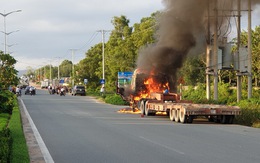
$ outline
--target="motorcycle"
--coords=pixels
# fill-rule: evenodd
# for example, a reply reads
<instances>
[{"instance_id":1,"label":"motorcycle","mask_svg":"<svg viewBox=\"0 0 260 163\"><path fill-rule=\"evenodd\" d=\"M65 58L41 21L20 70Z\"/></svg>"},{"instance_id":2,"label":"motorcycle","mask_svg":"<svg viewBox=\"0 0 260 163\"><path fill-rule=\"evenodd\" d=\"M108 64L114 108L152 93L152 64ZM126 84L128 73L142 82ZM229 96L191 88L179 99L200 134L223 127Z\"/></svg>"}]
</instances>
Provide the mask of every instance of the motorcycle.
<instances>
[{"instance_id":1,"label":"motorcycle","mask_svg":"<svg viewBox=\"0 0 260 163\"><path fill-rule=\"evenodd\" d=\"M35 89L31 89L33 90L29 90L29 92L31 96L34 95L35 95Z\"/></svg>"},{"instance_id":2,"label":"motorcycle","mask_svg":"<svg viewBox=\"0 0 260 163\"><path fill-rule=\"evenodd\" d=\"M62 88L60 91L60 96L65 96L65 92Z\"/></svg>"},{"instance_id":3,"label":"motorcycle","mask_svg":"<svg viewBox=\"0 0 260 163\"><path fill-rule=\"evenodd\" d=\"M20 92L16 92L16 96L19 97L21 97L21 93Z\"/></svg>"}]
</instances>

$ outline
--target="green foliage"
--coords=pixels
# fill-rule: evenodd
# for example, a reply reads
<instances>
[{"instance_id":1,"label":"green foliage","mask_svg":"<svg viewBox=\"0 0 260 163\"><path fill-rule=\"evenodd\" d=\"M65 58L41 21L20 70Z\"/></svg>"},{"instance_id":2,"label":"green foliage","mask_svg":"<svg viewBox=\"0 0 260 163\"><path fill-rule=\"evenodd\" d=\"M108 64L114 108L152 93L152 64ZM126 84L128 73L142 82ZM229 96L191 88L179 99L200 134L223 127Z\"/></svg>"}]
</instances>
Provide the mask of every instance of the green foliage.
<instances>
[{"instance_id":1,"label":"green foliage","mask_svg":"<svg viewBox=\"0 0 260 163\"><path fill-rule=\"evenodd\" d=\"M11 85L17 85L19 81L19 80L17 76L18 71L14 68L16 61L13 57L8 54L3 54L2 50L1 52L0 50L0 90L2 89L6 89Z\"/></svg>"},{"instance_id":2,"label":"green foliage","mask_svg":"<svg viewBox=\"0 0 260 163\"><path fill-rule=\"evenodd\" d=\"M189 86L188 90L184 90L182 93L182 95L183 99L187 100L191 100L195 103L203 102L204 101L206 96L205 97L206 93L206 88L205 84L199 84L195 87L191 86Z\"/></svg>"},{"instance_id":3,"label":"green foliage","mask_svg":"<svg viewBox=\"0 0 260 163\"><path fill-rule=\"evenodd\" d=\"M230 88L230 84L228 83L219 82L218 85L218 96L219 96L218 100L220 104L228 104L234 102L236 102L237 98L236 95L236 91L235 91L231 89ZM213 90L212 91L213 93Z\"/></svg>"},{"instance_id":4,"label":"green foliage","mask_svg":"<svg viewBox=\"0 0 260 163\"><path fill-rule=\"evenodd\" d=\"M256 128L259 124L260 118L260 99L258 98L254 98L247 100L243 100L238 103L238 105L241 109L242 110L242 114L236 117L236 122L240 124L250 126L254 126L255 124Z\"/></svg>"},{"instance_id":5,"label":"green foliage","mask_svg":"<svg viewBox=\"0 0 260 163\"><path fill-rule=\"evenodd\" d=\"M3 113L7 113L11 114L12 112L13 104L14 99L15 101L15 94L14 94L11 92L7 90L0 90L0 114Z\"/></svg>"},{"instance_id":6,"label":"green foliage","mask_svg":"<svg viewBox=\"0 0 260 163\"><path fill-rule=\"evenodd\" d=\"M102 44L97 44L96 46L92 47L91 48L86 54L86 58L85 58L79 62L79 63L76 67L75 65L76 75L76 83L78 82L82 82L83 84L84 79L88 79L87 87L87 91L89 89L95 89L100 85L99 82L99 81L102 77Z\"/></svg>"},{"instance_id":7,"label":"green foliage","mask_svg":"<svg viewBox=\"0 0 260 163\"><path fill-rule=\"evenodd\" d=\"M6 128L6 127L8 123L9 117L10 119L10 114L6 113L0 113L0 131L2 128Z\"/></svg>"},{"instance_id":8,"label":"green foliage","mask_svg":"<svg viewBox=\"0 0 260 163\"><path fill-rule=\"evenodd\" d=\"M253 93L253 97L255 97L248 100L241 100L238 104L236 101L237 99L236 94L236 90L232 89L230 89L230 85L228 83L224 83L220 82L218 86L219 90L219 100L217 101L211 100L207 100L205 97L206 92L205 91L206 89L204 84L200 84L199 83L195 90L194 86L190 86L187 90L184 90L182 94L183 99L187 100L191 100L195 103L202 103L217 104L236 105L240 107L242 112L241 115L237 116L236 115L235 122L242 125L258 127L260 128L260 107L259 90L254 90ZM246 96L243 97L246 98ZM211 99L213 98L212 96Z\"/></svg>"},{"instance_id":9,"label":"green foliage","mask_svg":"<svg viewBox=\"0 0 260 163\"><path fill-rule=\"evenodd\" d=\"M202 55L196 57L192 56L188 57L187 58L184 63L182 68L180 70L178 76L183 78L185 85L191 85L195 86L198 83L205 83L205 67L206 67L203 61L203 57L206 58Z\"/></svg>"},{"instance_id":10,"label":"green foliage","mask_svg":"<svg viewBox=\"0 0 260 163\"><path fill-rule=\"evenodd\" d=\"M67 77L71 76L72 66L72 62L68 60L66 60L62 61L62 62L59 66L60 72L60 76L63 77Z\"/></svg>"},{"instance_id":11,"label":"green foliage","mask_svg":"<svg viewBox=\"0 0 260 163\"><path fill-rule=\"evenodd\" d=\"M115 105L124 105L128 104L124 101L122 99L119 95L115 94L111 94L113 95L106 95L105 100L106 103L109 103Z\"/></svg>"},{"instance_id":12,"label":"green foliage","mask_svg":"<svg viewBox=\"0 0 260 163\"><path fill-rule=\"evenodd\" d=\"M23 162L25 163L30 162L29 159L28 149L26 143L22 127L21 122L21 118L18 106L18 101L16 100L14 100L14 105L13 112L11 118L9 122L9 126L8 126L11 132L11 137L13 141L12 145L11 158L11 162Z\"/></svg>"},{"instance_id":13,"label":"green foliage","mask_svg":"<svg viewBox=\"0 0 260 163\"><path fill-rule=\"evenodd\" d=\"M10 114L4 113L0 113L0 162L6 163L11 162L29 162L29 156L27 147L21 123L20 112L19 113L18 103L17 99L12 97L12 95L8 97L13 100L12 101L12 114L10 119Z\"/></svg>"},{"instance_id":14,"label":"green foliage","mask_svg":"<svg viewBox=\"0 0 260 163\"><path fill-rule=\"evenodd\" d=\"M11 162L11 152L12 144L12 140L10 132L11 131L7 128L2 129L4 130L0 130L0 162L3 163L7 163Z\"/></svg>"},{"instance_id":15,"label":"green foliage","mask_svg":"<svg viewBox=\"0 0 260 163\"><path fill-rule=\"evenodd\" d=\"M136 66L136 61L140 48L148 44L156 42L155 41L154 35L156 27L155 26L156 18L159 13L152 13L151 17L143 18L140 23L136 23L132 26L129 25L130 21L126 16L122 15L113 17L111 22L115 28L111 32L109 39L105 45L105 67L106 89L107 92L115 92L116 88L115 84L117 77L118 72L125 71L133 71ZM87 87L94 90L100 88L99 80L103 77L102 62L102 45L101 43L90 48L86 53L86 57L82 60L75 67L76 74L75 81L78 82L83 82L84 79L88 79Z\"/></svg>"},{"instance_id":16,"label":"green foliage","mask_svg":"<svg viewBox=\"0 0 260 163\"><path fill-rule=\"evenodd\" d=\"M15 98L14 94L9 91L2 91L0 90L0 131L0 162L10 162L11 156L10 158L11 153L12 139L10 135L10 131L7 127L8 125L8 121L14 105Z\"/></svg>"},{"instance_id":17,"label":"green foliage","mask_svg":"<svg viewBox=\"0 0 260 163\"><path fill-rule=\"evenodd\" d=\"M87 88L87 93L85 94L92 96L99 96L100 95L100 91L97 89L91 88Z\"/></svg>"},{"instance_id":18,"label":"green foliage","mask_svg":"<svg viewBox=\"0 0 260 163\"><path fill-rule=\"evenodd\" d=\"M260 82L260 75L259 77L260 71L260 64L259 60L260 52L260 26L256 26L254 30L252 30L252 68L253 80L255 84L255 86L259 86ZM248 32L244 31L241 34L241 44L243 45L247 45L248 43L248 38L247 40Z\"/></svg>"}]
</instances>

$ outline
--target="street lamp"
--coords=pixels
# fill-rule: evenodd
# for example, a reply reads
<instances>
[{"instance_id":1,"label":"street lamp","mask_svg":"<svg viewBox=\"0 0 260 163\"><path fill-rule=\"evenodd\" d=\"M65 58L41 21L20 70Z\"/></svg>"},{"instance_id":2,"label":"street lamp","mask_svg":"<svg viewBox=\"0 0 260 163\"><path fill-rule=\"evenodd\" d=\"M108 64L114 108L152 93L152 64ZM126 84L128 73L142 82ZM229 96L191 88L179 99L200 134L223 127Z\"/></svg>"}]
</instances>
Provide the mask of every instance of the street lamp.
<instances>
[{"instance_id":1,"label":"street lamp","mask_svg":"<svg viewBox=\"0 0 260 163\"><path fill-rule=\"evenodd\" d=\"M13 11L5 14L6 13L0 13L0 16L1 14L4 18L4 32L3 32L5 35L5 44L4 49L5 47L4 52L6 55L6 43L7 45L6 40L7 35L8 35L14 32L15 31L7 33L6 30L6 17L11 14L16 12L20 12L23 10L15 10L17 11Z\"/></svg>"},{"instance_id":2,"label":"street lamp","mask_svg":"<svg viewBox=\"0 0 260 163\"><path fill-rule=\"evenodd\" d=\"M7 52L7 46L10 47L16 44L12 44L11 46L9 45L7 45L7 37L6 36L11 34L15 32L16 32L20 31L18 30L10 32L7 33L3 31L0 31L1 32L4 34L5 34L5 44L4 42L5 50L5 55ZM8 53L9 53L9 52L8 51Z\"/></svg>"}]
</instances>

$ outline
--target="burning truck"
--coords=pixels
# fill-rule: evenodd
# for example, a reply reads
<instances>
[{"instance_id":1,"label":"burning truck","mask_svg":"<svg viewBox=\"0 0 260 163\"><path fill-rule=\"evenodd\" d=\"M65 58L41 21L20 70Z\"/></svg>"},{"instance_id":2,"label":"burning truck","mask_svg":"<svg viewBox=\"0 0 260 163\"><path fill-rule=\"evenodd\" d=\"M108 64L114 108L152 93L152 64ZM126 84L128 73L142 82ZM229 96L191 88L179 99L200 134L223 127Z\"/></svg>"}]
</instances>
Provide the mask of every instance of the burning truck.
<instances>
[{"instance_id":1,"label":"burning truck","mask_svg":"<svg viewBox=\"0 0 260 163\"><path fill-rule=\"evenodd\" d=\"M137 69L133 73L130 84L118 84L117 89L117 93L120 94L123 99L129 102L133 110L137 109L141 111L141 114L148 116L154 115L158 112L165 112L169 116L170 120L183 123L192 123L193 119L199 116L206 116L209 120L224 123L232 123L235 116L241 113L240 108L235 106L204 104L195 104L190 101L181 100L180 94L177 94L177 72L183 65L183 63L188 56L195 56L199 54L206 54L205 51L206 47L211 44L214 39L221 39L224 35L218 36L217 38L213 37L215 32L215 23L220 22L231 24L220 17L218 21L214 21L210 15L214 14L219 5L228 7L224 10L228 11L234 7L233 3L226 5L222 5L225 1L218 1L222 3L211 0L188 1L180 0L162 0L165 8L158 16L156 19L155 30L155 42L152 44L147 44L145 48L140 49L136 64ZM220 34L226 33L226 26L223 25L223 29L219 27L218 32ZM216 70L214 75L218 75Z\"/></svg>"},{"instance_id":2,"label":"burning truck","mask_svg":"<svg viewBox=\"0 0 260 163\"><path fill-rule=\"evenodd\" d=\"M118 83L117 89L117 93L121 95L122 99L129 102L131 107L133 111L140 110L142 115L150 116L154 116L158 112L165 112L169 117L171 121L179 122L184 123L192 123L194 119L199 116L203 116L207 117L211 121L220 122L224 124L232 124L235 116L240 114L240 108L236 106L219 105L207 104L195 104L191 101L185 100L181 100L180 95L171 91L170 86L169 77L167 74L159 73L148 73L144 70L136 69L133 74L131 80L131 84L122 85Z\"/></svg>"}]
</instances>

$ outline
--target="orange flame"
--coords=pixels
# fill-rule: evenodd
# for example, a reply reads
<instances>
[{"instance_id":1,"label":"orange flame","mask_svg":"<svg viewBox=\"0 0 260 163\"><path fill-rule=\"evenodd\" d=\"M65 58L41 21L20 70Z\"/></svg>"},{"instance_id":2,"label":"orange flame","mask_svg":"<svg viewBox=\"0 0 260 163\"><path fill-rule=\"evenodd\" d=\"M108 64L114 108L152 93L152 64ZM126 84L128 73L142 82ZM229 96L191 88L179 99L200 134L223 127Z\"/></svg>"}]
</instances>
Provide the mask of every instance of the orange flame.
<instances>
[{"instance_id":1,"label":"orange flame","mask_svg":"<svg viewBox=\"0 0 260 163\"><path fill-rule=\"evenodd\" d=\"M169 85L168 81L167 83L161 83L155 82L157 81L153 78L154 74L153 71L148 78L144 82L144 86L145 84L146 89L142 91L137 95L139 96L135 96L134 99L135 100L137 101L141 99L142 98L149 98L150 94L155 92L159 93L163 93L167 88L169 91Z\"/></svg>"}]
</instances>

